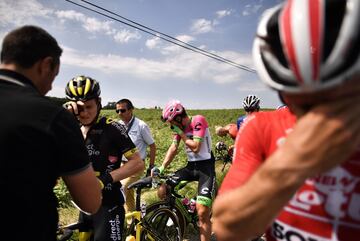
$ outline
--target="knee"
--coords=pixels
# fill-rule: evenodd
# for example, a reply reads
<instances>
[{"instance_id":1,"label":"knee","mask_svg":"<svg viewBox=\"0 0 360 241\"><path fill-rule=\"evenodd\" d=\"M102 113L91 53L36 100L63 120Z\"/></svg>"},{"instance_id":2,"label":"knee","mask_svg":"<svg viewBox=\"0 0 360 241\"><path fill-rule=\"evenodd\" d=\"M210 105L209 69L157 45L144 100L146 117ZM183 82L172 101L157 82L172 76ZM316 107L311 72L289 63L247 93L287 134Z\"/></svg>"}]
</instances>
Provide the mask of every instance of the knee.
<instances>
[{"instance_id":1,"label":"knee","mask_svg":"<svg viewBox=\"0 0 360 241\"><path fill-rule=\"evenodd\" d=\"M158 197L162 200L164 200L166 198L167 194L167 188L166 184L162 184L159 188L157 192Z\"/></svg>"}]
</instances>

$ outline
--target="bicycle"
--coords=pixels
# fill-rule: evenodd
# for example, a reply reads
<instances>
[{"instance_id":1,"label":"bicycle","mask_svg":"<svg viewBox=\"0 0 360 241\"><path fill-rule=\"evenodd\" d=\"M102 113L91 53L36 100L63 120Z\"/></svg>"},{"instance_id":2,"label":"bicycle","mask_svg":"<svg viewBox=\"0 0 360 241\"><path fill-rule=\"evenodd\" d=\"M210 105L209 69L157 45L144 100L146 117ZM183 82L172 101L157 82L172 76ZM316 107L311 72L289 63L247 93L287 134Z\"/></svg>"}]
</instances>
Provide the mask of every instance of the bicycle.
<instances>
[{"instance_id":1,"label":"bicycle","mask_svg":"<svg viewBox=\"0 0 360 241\"><path fill-rule=\"evenodd\" d=\"M171 185L167 185L168 189L166 193L166 197L164 200L158 201L154 203L149 205L146 209L147 214L155 213L159 209L164 208L170 210L177 216L179 223L182 237L184 236L189 225L192 225L198 231L198 218L196 210L196 204L195 197L190 199L178 193L180 190L191 182L186 181L182 181L174 187ZM173 178L173 174L168 175L158 176L158 178L165 180L165 183L171 182L172 178Z\"/></svg>"},{"instance_id":2,"label":"bicycle","mask_svg":"<svg viewBox=\"0 0 360 241\"><path fill-rule=\"evenodd\" d=\"M223 172L227 164L232 163L233 153L233 149L234 151L233 145L232 145L228 147L223 141L220 141L216 143L215 148L215 160L217 161L222 160L223 162L223 166L221 170Z\"/></svg>"},{"instance_id":3,"label":"bicycle","mask_svg":"<svg viewBox=\"0 0 360 241\"><path fill-rule=\"evenodd\" d=\"M148 212L148 208L141 204L141 192L143 188L148 188L152 187L152 177L145 177L129 185L128 189L134 188L136 194L135 198L136 202L136 210L125 215L124 240L129 241L182 241L182 235L180 226L178 218L174 212L170 209L166 207L160 207L155 210L152 209L152 212ZM131 222L129 226L127 224L129 220Z\"/></svg>"}]
</instances>

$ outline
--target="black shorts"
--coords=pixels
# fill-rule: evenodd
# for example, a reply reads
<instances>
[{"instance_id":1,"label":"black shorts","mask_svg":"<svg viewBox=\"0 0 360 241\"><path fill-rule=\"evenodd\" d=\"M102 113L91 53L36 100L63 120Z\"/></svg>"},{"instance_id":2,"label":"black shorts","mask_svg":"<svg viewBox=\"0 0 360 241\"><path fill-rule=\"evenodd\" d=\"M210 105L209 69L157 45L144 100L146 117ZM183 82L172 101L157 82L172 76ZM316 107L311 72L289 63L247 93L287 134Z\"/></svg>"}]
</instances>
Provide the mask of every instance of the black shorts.
<instances>
[{"instance_id":1,"label":"black shorts","mask_svg":"<svg viewBox=\"0 0 360 241\"><path fill-rule=\"evenodd\" d=\"M214 196L215 196L216 182L215 166L215 162L213 158L207 160L192 162L188 162L187 166L175 172L174 178L175 182L171 185L176 185L185 180L188 181L198 181L198 191L197 202L206 206L211 206L211 202Z\"/></svg>"}]
</instances>

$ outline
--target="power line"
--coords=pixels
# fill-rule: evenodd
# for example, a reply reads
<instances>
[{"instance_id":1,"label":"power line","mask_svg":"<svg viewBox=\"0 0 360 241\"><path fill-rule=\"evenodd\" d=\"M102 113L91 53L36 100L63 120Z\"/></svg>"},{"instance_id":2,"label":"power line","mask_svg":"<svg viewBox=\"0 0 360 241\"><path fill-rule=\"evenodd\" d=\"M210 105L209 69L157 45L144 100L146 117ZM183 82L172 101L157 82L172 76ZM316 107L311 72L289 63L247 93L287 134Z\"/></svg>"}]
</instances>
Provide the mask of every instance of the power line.
<instances>
[{"instance_id":1,"label":"power line","mask_svg":"<svg viewBox=\"0 0 360 241\"><path fill-rule=\"evenodd\" d=\"M91 6L118 17L116 18L102 12L96 10L75 2L71 0L64 0L80 7L96 13L103 16L131 27L139 30L168 42L169 42L178 46L192 51L206 56L212 58L221 62L229 64L233 66L252 73L256 73L257 72L253 69L244 65L241 65L218 55L214 54L182 41L169 35L153 29L141 24L124 17L111 11L94 4L85 0L80 0L86 3ZM124 20L117 19L119 18Z\"/></svg>"}]
</instances>

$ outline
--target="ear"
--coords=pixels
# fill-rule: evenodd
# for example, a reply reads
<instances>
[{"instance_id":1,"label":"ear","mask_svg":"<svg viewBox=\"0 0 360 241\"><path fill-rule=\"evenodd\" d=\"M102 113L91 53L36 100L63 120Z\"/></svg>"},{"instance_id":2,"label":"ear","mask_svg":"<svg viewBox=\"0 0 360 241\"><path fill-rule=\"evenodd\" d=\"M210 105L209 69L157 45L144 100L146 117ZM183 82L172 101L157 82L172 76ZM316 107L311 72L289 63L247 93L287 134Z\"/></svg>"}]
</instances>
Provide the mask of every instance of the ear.
<instances>
[{"instance_id":1,"label":"ear","mask_svg":"<svg viewBox=\"0 0 360 241\"><path fill-rule=\"evenodd\" d=\"M48 56L41 60L38 61L40 61L38 67L38 72L41 76L45 76L49 74L50 72L54 71L53 68L53 58Z\"/></svg>"}]
</instances>

